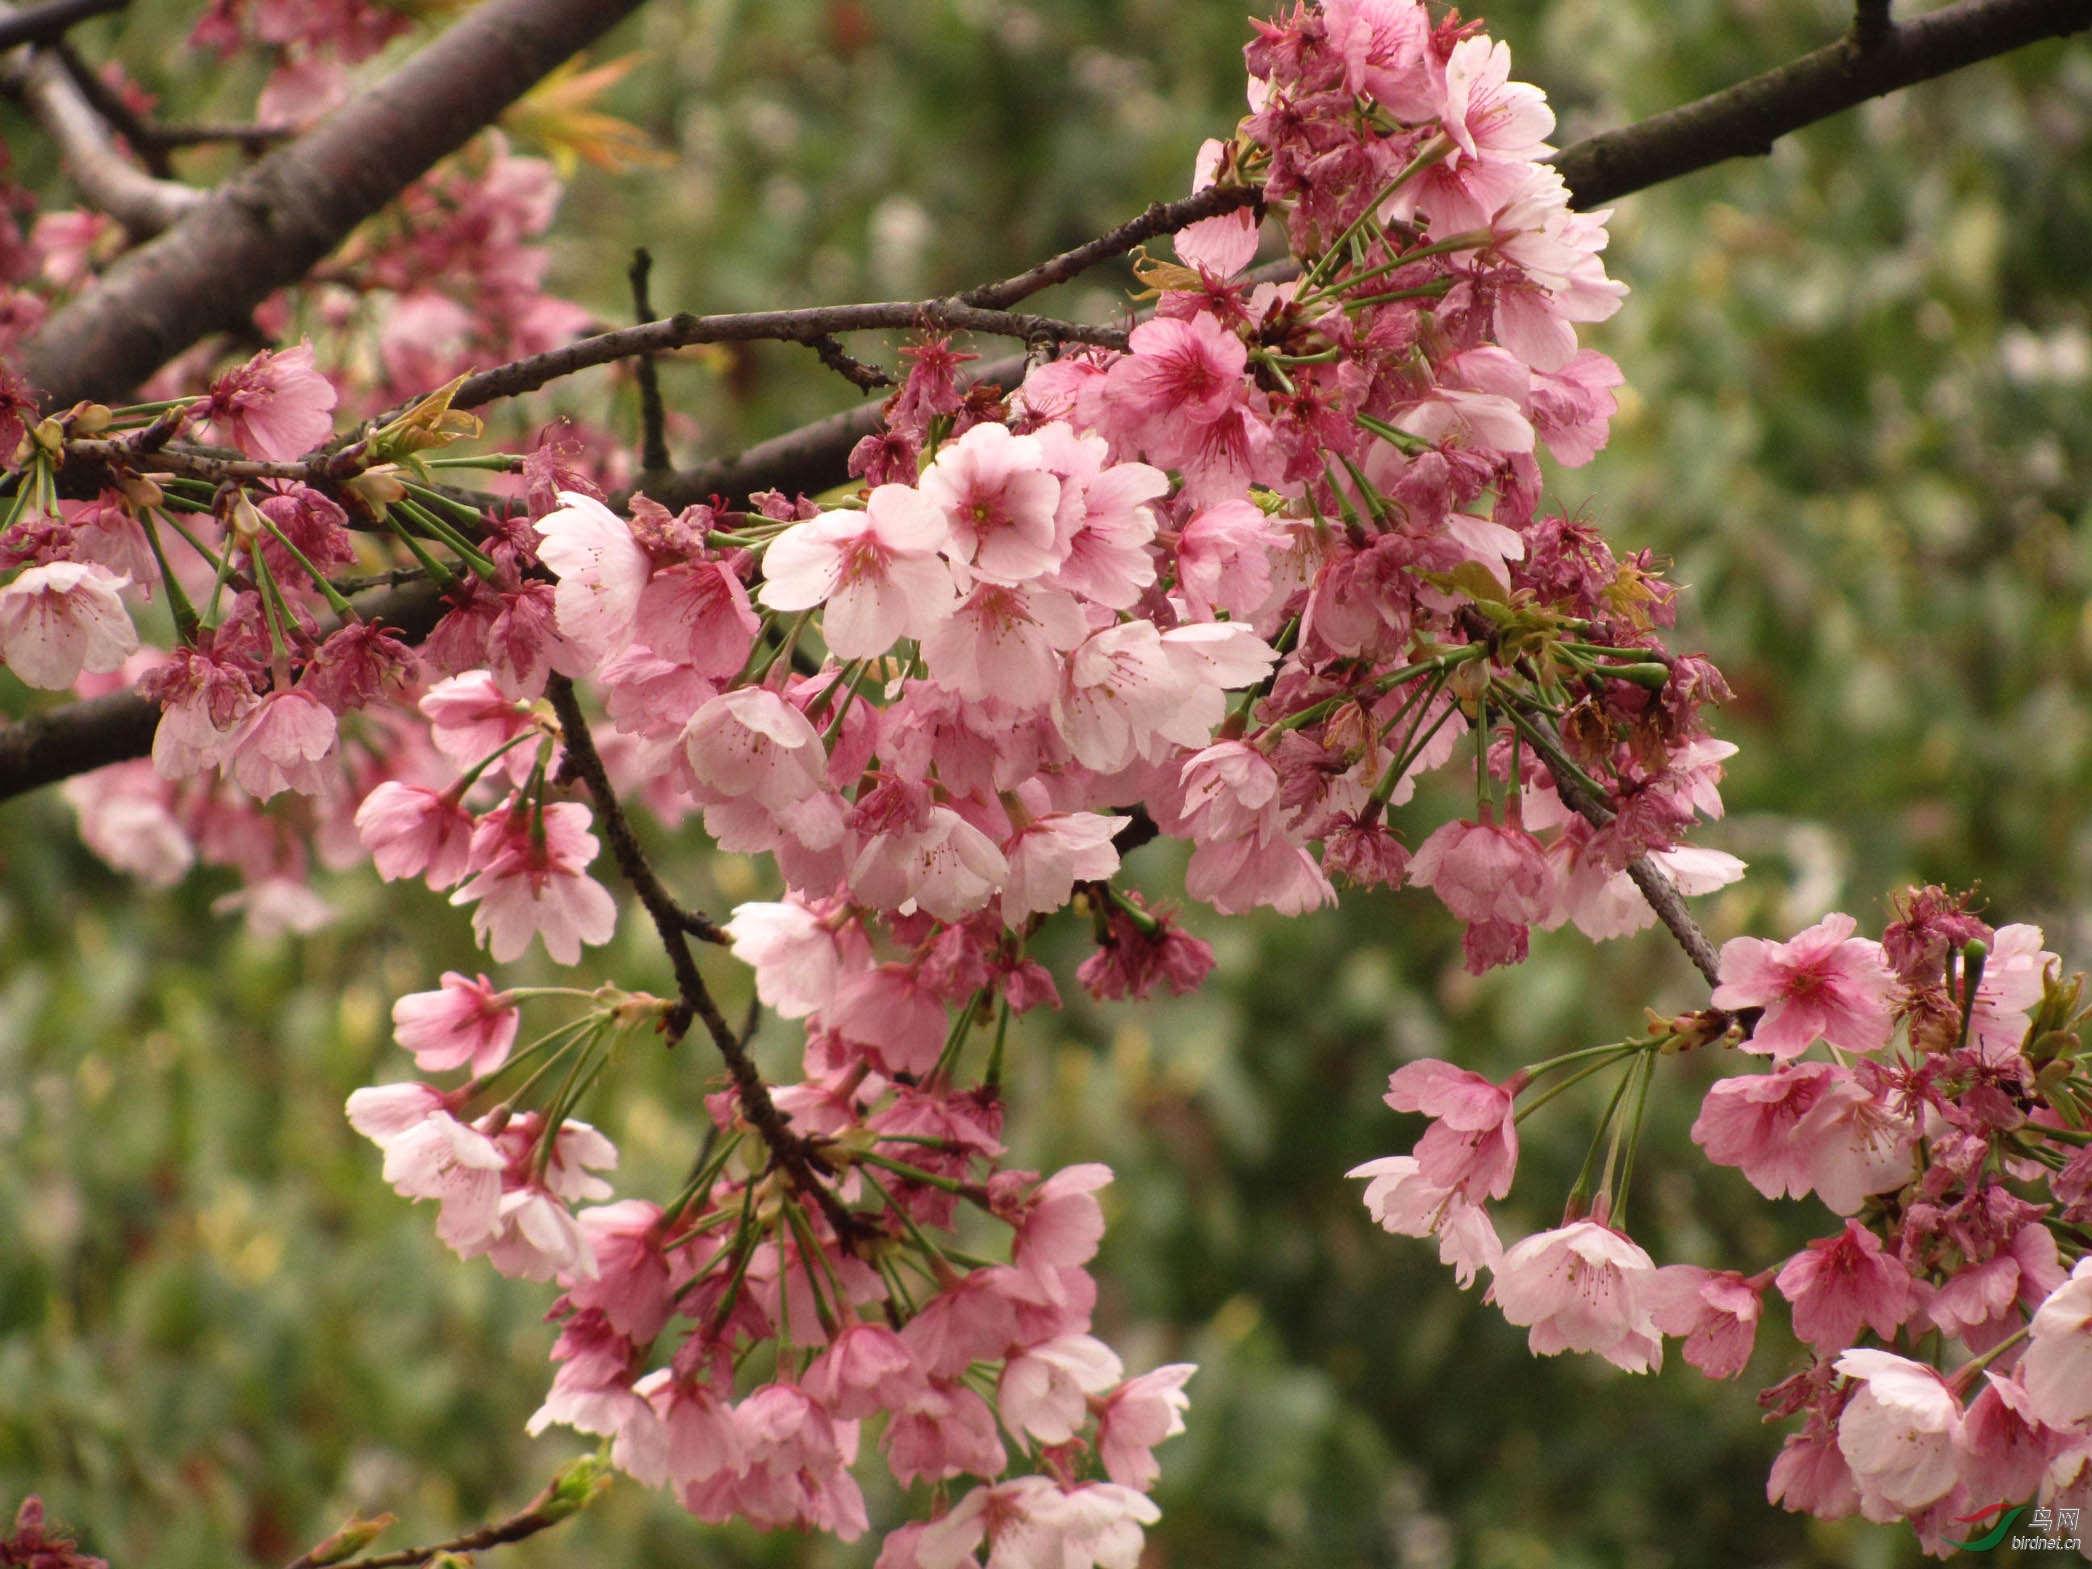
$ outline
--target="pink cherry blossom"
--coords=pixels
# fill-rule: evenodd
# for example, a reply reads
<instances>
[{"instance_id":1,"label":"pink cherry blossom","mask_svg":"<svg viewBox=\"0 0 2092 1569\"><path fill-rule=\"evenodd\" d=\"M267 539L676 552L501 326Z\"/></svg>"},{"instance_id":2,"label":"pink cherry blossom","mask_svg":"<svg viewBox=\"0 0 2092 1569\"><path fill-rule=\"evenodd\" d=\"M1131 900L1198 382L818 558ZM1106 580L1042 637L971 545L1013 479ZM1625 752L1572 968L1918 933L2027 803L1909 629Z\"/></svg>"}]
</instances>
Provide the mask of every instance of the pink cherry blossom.
<instances>
[{"instance_id":1,"label":"pink cherry blossom","mask_svg":"<svg viewBox=\"0 0 2092 1569\"><path fill-rule=\"evenodd\" d=\"M991 1406L976 1392L950 1379L932 1379L917 1395L890 1416L880 1443L896 1480L906 1487L920 1480L945 1481L965 1473L990 1479L1004 1471L1008 1460Z\"/></svg>"},{"instance_id":2,"label":"pink cherry blossom","mask_svg":"<svg viewBox=\"0 0 2092 1569\"><path fill-rule=\"evenodd\" d=\"M1152 1489L1161 1473L1151 1451L1162 1441L1185 1430L1183 1413L1189 1402L1183 1386L1197 1370L1195 1363L1170 1364L1127 1381L1105 1398L1098 1411L1098 1453L1112 1482L1144 1492Z\"/></svg>"},{"instance_id":3,"label":"pink cherry blossom","mask_svg":"<svg viewBox=\"0 0 2092 1569\"><path fill-rule=\"evenodd\" d=\"M1755 1188L1767 1198L1806 1195L1813 1186L1813 1144L1800 1140L1796 1130L1820 1098L1849 1078L1848 1070L1827 1063L1793 1063L1769 1073L1723 1079L1710 1087L1690 1135L1714 1163L1739 1167Z\"/></svg>"},{"instance_id":4,"label":"pink cherry blossom","mask_svg":"<svg viewBox=\"0 0 2092 1569\"><path fill-rule=\"evenodd\" d=\"M1652 1284L1652 1317L1664 1335L1684 1338L1683 1358L1710 1378L1725 1379L1737 1376L1749 1359L1762 1309L1763 1276L1754 1283L1731 1271L1712 1271L1692 1265L1672 1265L1658 1269Z\"/></svg>"},{"instance_id":5,"label":"pink cherry blossom","mask_svg":"<svg viewBox=\"0 0 2092 1569\"><path fill-rule=\"evenodd\" d=\"M1853 937L1855 918L1836 912L1784 944L1748 937L1731 939L1720 952L1720 982L1710 998L1715 1007L1731 1010L1762 1006L1765 1012L1744 1048L1784 1060L1800 1054L1819 1037L1843 1052L1870 1053L1888 1044L1897 984L1878 943Z\"/></svg>"},{"instance_id":6,"label":"pink cherry blossom","mask_svg":"<svg viewBox=\"0 0 2092 1569\"><path fill-rule=\"evenodd\" d=\"M1414 1149L1423 1179L1435 1186L1455 1191L1471 1203L1504 1198L1510 1191L1519 1149L1514 1114L1516 1094L1523 1086L1523 1073L1500 1087L1480 1075L1432 1058L1403 1065L1390 1078L1385 1102L1396 1111L1423 1113L1434 1120Z\"/></svg>"},{"instance_id":7,"label":"pink cherry blossom","mask_svg":"<svg viewBox=\"0 0 2092 1569\"><path fill-rule=\"evenodd\" d=\"M328 781L317 765L332 753L339 737L336 715L303 689L289 688L269 693L249 710L229 738L230 770L242 788L259 799L268 799L286 788L307 795L323 794Z\"/></svg>"},{"instance_id":8,"label":"pink cherry blossom","mask_svg":"<svg viewBox=\"0 0 2092 1569\"><path fill-rule=\"evenodd\" d=\"M977 577L1011 585L1035 578L1053 569L1067 553L1067 542L1059 539L1055 521L1061 494L1060 480L1044 469L1045 454L1036 438L1014 435L1003 425L984 422L944 446L917 483L921 493L939 513L950 531L944 548L953 560L969 564Z\"/></svg>"},{"instance_id":9,"label":"pink cherry blossom","mask_svg":"<svg viewBox=\"0 0 2092 1569\"><path fill-rule=\"evenodd\" d=\"M553 601L560 632L598 663L623 650L632 641L640 600L650 573L649 557L633 537L630 526L592 496L565 490L559 496L561 507L536 521L538 558L559 578Z\"/></svg>"},{"instance_id":10,"label":"pink cherry blossom","mask_svg":"<svg viewBox=\"0 0 2092 1569\"><path fill-rule=\"evenodd\" d=\"M1485 1210L1449 1189L1438 1187L1423 1177L1414 1155L1382 1157L1351 1169L1346 1176L1370 1179L1362 1200L1369 1212L1386 1231L1402 1235L1439 1238L1441 1262L1455 1269L1457 1283L1465 1290L1482 1269L1495 1269L1504 1251Z\"/></svg>"},{"instance_id":11,"label":"pink cherry blossom","mask_svg":"<svg viewBox=\"0 0 2092 1569\"><path fill-rule=\"evenodd\" d=\"M1013 928L1021 927L1032 914L1051 914L1069 902L1075 882L1109 879L1119 868L1119 856L1110 841L1128 825L1129 819L1080 812L1041 814L1024 826L1002 846L1007 865L1000 893L1000 907L1004 923Z\"/></svg>"},{"instance_id":12,"label":"pink cherry blossom","mask_svg":"<svg viewBox=\"0 0 2092 1569\"><path fill-rule=\"evenodd\" d=\"M521 1015L510 995L495 990L484 974L471 978L457 972L445 972L438 991L410 994L399 999L392 1009L395 1037L401 1046L415 1055L418 1068L428 1072L443 1072L469 1064L475 1076L488 1073L505 1061L517 1035Z\"/></svg>"},{"instance_id":13,"label":"pink cherry blossom","mask_svg":"<svg viewBox=\"0 0 2092 1569\"><path fill-rule=\"evenodd\" d=\"M1908 1272L1895 1256L1885 1252L1879 1238L1856 1221L1847 1221L1839 1234L1813 1241L1780 1269L1774 1283L1792 1305L1795 1336L1825 1353L1852 1345L1864 1323L1884 1338L1892 1336L1914 1307Z\"/></svg>"},{"instance_id":14,"label":"pink cherry blossom","mask_svg":"<svg viewBox=\"0 0 2092 1569\"><path fill-rule=\"evenodd\" d=\"M1652 1317L1652 1286L1656 1268L1646 1252L1622 1234L1589 1219L1525 1238L1507 1250L1496 1266L1488 1299L1496 1303L1510 1323L1530 1327L1529 1346L1535 1355L1554 1355L1566 1350L1595 1352L1628 1372L1645 1372L1661 1367L1663 1342Z\"/></svg>"},{"instance_id":15,"label":"pink cherry blossom","mask_svg":"<svg viewBox=\"0 0 2092 1569\"><path fill-rule=\"evenodd\" d=\"M474 904L473 928L496 961L505 963L520 957L534 934L542 939L548 954L560 964L577 963L583 945L607 943L615 928L616 904L605 889L585 874L597 851L597 840L588 830L589 809L578 803L553 803L535 814L519 802L482 817L473 835L470 878L451 896L453 905Z\"/></svg>"},{"instance_id":16,"label":"pink cherry blossom","mask_svg":"<svg viewBox=\"0 0 2092 1569\"><path fill-rule=\"evenodd\" d=\"M1050 1445L1068 1442L1085 1420L1087 1398L1119 1384L1125 1370L1115 1352L1088 1334L1070 1334L1030 1346L1006 1360L998 1385L998 1409L1004 1427Z\"/></svg>"},{"instance_id":17,"label":"pink cherry blossom","mask_svg":"<svg viewBox=\"0 0 2092 1569\"><path fill-rule=\"evenodd\" d=\"M432 889L444 889L455 885L468 869L472 816L453 795L392 779L378 784L358 807L354 820L358 835L382 878L389 881L404 877L422 877Z\"/></svg>"},{"instance_id":18,"label":"pink cherry blossom","mask_svg":"<svg viewBox=\"0 0 2092 1569\"><path fill-rule=\"evenodd\" d=\"M770 543L763 558L764 582L758 596L767 607L790 612L825 604L821 635L838 660L864 659L885 653L900 636L922 637L945 620L957 595L951 572L937 554L951 539L951 525L936 503L923 492L900 484L876 487L863 511L834 511L794 525Z\"/></svg>"},{"instance_id":19,"label":"pink cherry blossom","mask_svg":"<svg viewBox=\"0 0 2092 1569\"><path fill-rule=\"evenodd\" d=\"M1850 1467L1865 1517L1878 1521L1897 1520L1947 1494L1961 1478L1956 1443L1962 1416L1959 1402L1934 1369L1879 1349L1848 1350L1836 1360L1835 1370L1856 1382L1857 1392L1845 1405L1837 1423L1838 1447Z\"/></svg>"},{"instance_id":20,"label":"pink cherry blossom","mask_svg":"<svg viewBox=\"0 0 2092 1569\"><path fill-rule=\"evenodd\" d=\"M52 690L70 687L83 671L98 673L115 672L138 646L138 635L118 595L129 581L92 562L55 561L26 569L0 592L0 659L25 685Z\"/></svg>"},{"instance_id":21,"label":"pink cherry blossom","mask_svg":"<svg viewBox=\"0 0 2092 1569\"><path fill-rule=\"evenodd\" d=\"M693 775L701 785L721 799L747 798L768 808L784 808L806 799L822 787L828 758L819 734L801 710L767 687L740 687L713 698L697 710L683 733L683 747Z\"/></svg>"},{"instance_id":22,"label":"pink cherry blossom","mask_svg":"<svg viewBox=\"0 0 2092 1569\"><path fill-rule=\"evenodd\" d=\"M309 339L288 350L261 353L215 382L205 413L223 427L232 443L253 457L275 461L294 460L326 441L333 431L332 411L338 399L333 385L314 368L314 351Z\"/></svg>"},{"instance_id":23,"label":"pink cherry blossom","mask_svg":"<svg viewBox=\"0 0 2092 1569\"><path fill-rule=\"evenodd\" d=\"M1408 877L1413 884L1431 888L1458 919L1477 923L1496 920L1519 926L1545 922L1554 901L1553 874L1538 842L1521 828L1484 821L1477 823L1458 821L1444 824L1423 841L1410 859Z\"/></svg>"},{"instance_id":24,"label":"pink cherry blossom","mask_svg":"<svg viewBox=\"0 0 2092 1569\"><path fill-rule=\"evenodd\" d=\"M2079 1261L2068 1278L2043 1301L2030 1322L2028 1346L2019 1366L2031 1409L2040 1420L2059 1429L2092 1419L2092 1256Z\"/></svg>"}]
</instances>

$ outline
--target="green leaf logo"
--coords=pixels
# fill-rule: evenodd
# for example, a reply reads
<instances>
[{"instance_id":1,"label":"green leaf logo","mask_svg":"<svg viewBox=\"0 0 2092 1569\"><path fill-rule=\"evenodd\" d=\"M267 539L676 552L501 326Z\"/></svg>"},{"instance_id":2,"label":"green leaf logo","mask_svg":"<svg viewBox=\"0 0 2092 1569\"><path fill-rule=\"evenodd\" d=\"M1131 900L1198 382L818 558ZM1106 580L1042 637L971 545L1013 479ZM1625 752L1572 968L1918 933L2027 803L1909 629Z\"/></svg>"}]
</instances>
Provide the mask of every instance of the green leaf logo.
<instances>
[{"instance_id":1,"label":"green leaf logo","mask_svg":"<svg viewBox=\"0 0 2092 1569\"><path fill-rule=\"evenodd\" d=\"M2025 1510L2025 1506L2017 1506L2003 1516L1989 1533L1979 1539L1965 1542L1949 1542L1948 1545L1969 1551L1987 1551L2003 1540L2014 1519ZM1982 1514L1962 1518L1970 1520L1980 1519ZM1989 1509L1981 1513L1988 1514Z\"/></svg>"}]
</instances>

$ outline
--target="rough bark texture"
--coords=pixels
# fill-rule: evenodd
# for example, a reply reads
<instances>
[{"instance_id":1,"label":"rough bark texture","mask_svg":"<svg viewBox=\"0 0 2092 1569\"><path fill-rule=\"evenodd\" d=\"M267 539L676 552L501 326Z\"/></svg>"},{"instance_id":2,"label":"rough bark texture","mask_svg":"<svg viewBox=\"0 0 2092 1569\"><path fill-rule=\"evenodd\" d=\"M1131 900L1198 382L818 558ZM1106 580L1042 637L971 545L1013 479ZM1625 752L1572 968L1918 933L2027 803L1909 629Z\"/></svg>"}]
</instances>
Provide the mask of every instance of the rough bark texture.
<instances>
[{"instance_id":1,"label":"rough bark texture","mask_svg":"<svg viewBox=\"0 0 2092 1569\"><path fill-rule=\"evenodd\" d=\"M361 221L382 209L404 186L477 133L541 78L635 9L641 0L488 0L377 86L355 99L309 133L232 178L159 237L126 256L92 288L52 318L25 344L19 368L52 408L83 399L117 400L176 354L212 332L240 328L267 294L302 277Z\"/></svg>"}]
</instances>

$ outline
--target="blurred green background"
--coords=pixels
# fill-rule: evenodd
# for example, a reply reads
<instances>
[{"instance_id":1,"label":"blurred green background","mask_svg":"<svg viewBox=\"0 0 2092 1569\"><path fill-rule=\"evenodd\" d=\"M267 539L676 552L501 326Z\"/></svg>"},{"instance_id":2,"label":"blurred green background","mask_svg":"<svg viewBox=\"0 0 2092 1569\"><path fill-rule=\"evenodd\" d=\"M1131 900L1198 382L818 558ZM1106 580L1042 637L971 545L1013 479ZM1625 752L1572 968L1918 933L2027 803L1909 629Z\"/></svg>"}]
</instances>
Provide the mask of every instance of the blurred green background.
<instances>
[{"instance_id":1,"label":"blurred green background","mask_svg":"<svg viewBox=\"0 0 2092 1569\"><path fill-rule=\"evenodd\" d=\"M1712 843L1752 861L1751 879L1701 907L1713 935L1791 930L1836 906L1878 931L1887 893L1913 879L1981 884L1995 920L2038 920L2067 960L2087 953L2092 765L2092 290L2092 51L2080 40L1976 67L1618 205L1609 262L1634 293L1593 337L1630 380L1610 451L1551 482L1561 504L1590 507L1619 546L1662 550L1688 588L1677 646L1711 651L1738 691L1718 730L1741 745ZM213 874L163 895L117 881L74 844L63 805L47 794L0 816L0 1507L32 1489L113 1563L170 1569L284 1561L358 1507L403 1517L389 1544L439 1537L520 1505L580 1441L521 1434L548 1377L548 1291L451 1258L340 1116L350 1090L412 1071L388 1037L390 999L478 961L461 913L364 878L331 882L340 921L308 941L256 941L208 913ZM1585 1358L1530 1359L1521 1333L1455 1289L1428 1246L1375 1231L1342 1172L1415 1136L1377 1097L1399 1061L1439 1053L1487 1071L1637 1031L1643 1006L1691 1007L1705 994L1665 943L1539 939L1527 966L1476 980L1460 971L1457 931L1428 897L1398 894L1299 922L1197 921L1224 961L1201 996L1145 1009L1090 1007L1071 983L1081 932L1055 937L1069 1012L1026 1029L1016 1049L1014 1143L1029 1164L1112 1163L1099 1326L1135 1367L1196 1359L1189 1433L1167 1445L1150 1566L1888 1565L1916 1560L1908 1532L1805 1522L1767 1508L1762 1485L1781 1430L1761 1426L1751 1393L1793 1368L1795 1348L1775 1329L1735 1386L1712 1386L1683 1364L1637 1379ZM1005 274L1187 187L1194 149L1241 113L1240 11L1186 0L656 1L598 55L640 54L610 103L675 153L672 166L576 176L555 237L557 287L622 320L629 248L653 248L657 306L705 311L937 293ZM1487 15L1561 116L1559 143L1684 101L1835 37L1848 11L1812 0L1525 0ZM1824 1226L1820 1211L1766 1208L1734 1171L1707 1169L1683 1138L1715 1062L1668 1063L1632 1198L1634 1230L1658 1259L1764 1267ZM661 1496L625 1483L585 1517L489 1562L609 1566L866 1564L877 1546L701 1529ZM851 392L802 352L755 348L666 366L678 459L694 462L846 404ZM621 1143L627 1192L662 1194L686 1165L711 1063L699 1044L638 1053L591 1115ZM77 35L184 113L242 114L259 74L221 73L179 45L195 8L144 2ZM1591 1105L1562 1102L1532 1125L1506 1232L1550 1226L1583 1154ZM689 901L718 910L769 885L685 839L667 861ZM588 970L666 990L638 920ZM629 432L632 394L600 373L562 395ZM1041 308L1109 315L1123 302L1123 273L1071 286ZM1135 881L1165 892L1178 870L1162 845L1132 860ZM19 170L48 161L31 132L4 122ZM1457 807L1425 800L1408 810L1411 840ZM731 1012L744 978L713 963Z\"/></svg>"}]
</instances>

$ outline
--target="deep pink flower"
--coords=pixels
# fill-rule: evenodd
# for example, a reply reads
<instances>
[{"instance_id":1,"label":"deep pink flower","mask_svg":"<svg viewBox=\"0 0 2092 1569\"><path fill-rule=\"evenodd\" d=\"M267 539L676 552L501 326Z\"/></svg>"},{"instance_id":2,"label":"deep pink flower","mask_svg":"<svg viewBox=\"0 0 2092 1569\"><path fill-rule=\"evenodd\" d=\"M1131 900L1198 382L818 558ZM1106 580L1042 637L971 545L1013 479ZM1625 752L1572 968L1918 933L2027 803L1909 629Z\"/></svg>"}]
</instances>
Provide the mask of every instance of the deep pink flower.
<instances>
[{"instance_id":1,"label":"deep pink flower","mask_svg":"<svg viewBox=\"0 0 2092 1569\"><path fill-rule=\"evenodd\" d=\"M1683 1358L1710 1378L1725 1379L1738 1375L1750 1357L1762 1308L1763 1276L1753 1283L1733 1271L1712 1271L1692 1265L1672 1265L1657 1270L1652 1289L1652 1310L1655 1323L1665 1335L1684 1338Z\"/></svg>"},{"instance_id":2,"label":"deep pink flower","mask_svg":"<svg viewBox=\"0 0 2092 1569\"><path fill-rule=\"evenodd\" d=\"M1405 1064L1391 1075L1385 1102L1396 1111L1421 1112L1435 1120L1413 1149L1426 1182L1456 1192L1472 1204L1505 1197L1510 1191L1519 1150L1514 1116L1515 1098L1525 1079L1522 1072L1500 1086L1475 1073L1433 1058Z\"/></svg>"},{"instance_id":3,"label":"deep pink flower","mask_svg":"<svg viewBox=\"0 0 2092 1569\"><path fill-rule=\"evenodd\" d=\"M279 352L264 351L215 382L204 412L224 428L231 442L251 456L269 461L290 461L325 442L334 429L331 414L338 399L333 385L314 368L314 351L309 340Z\"/></svg>"},{"instance_id":4,"label":"deep pink flower","mask_svg":"<svg viewBox=\"0 0 2092 1569\"><path fill-rule=\"evenodd\" d=\"M1885 1047L1891 1034L1897 982L1877 942L1853 937L1855 918L1835 912L1785 944L1745 937L1727 941L1720 955L1720 982L1710 998L1715 1007L1729 1010L1762 1007L1765 1012L1744 1049L1784 1060L1799 1054L1820 1037L1839 1050L1863 1054Z\"/></svg>"},{"instance_id":5,"label":"deep pink flower","mask_svg":"<svg viewBox=\"0 0 2092 1569\"><path fill-rule=\"evenodd\" d=\"M1792 1305L1795 1336L1826 1354L1852 1345L1864 1323L1885 1339L1892 1336L1914 1307L1908 1271L1894 1255L1885 1252L1879 1238L1856 1221L1847 1221L1840 1234L1812 1241L1781 1268L1774 1283Z\"/></svg>"},{"instance_id":6,"label":"deep pink flower","mask_svg":"<svg viewBox=\"0 0 2092 1569\"><path fill-rule=\"evenodd\" d=\"M1484 822L1455 821L1443 825L1422 842L1411 858L1408 870L1410 883L1432 888L1455 917L1475 924L1496 920L1518 926L1545 922L1553 906L1553 873L1538 841L1520 827Z\"/></svg>"}]
</instances>

